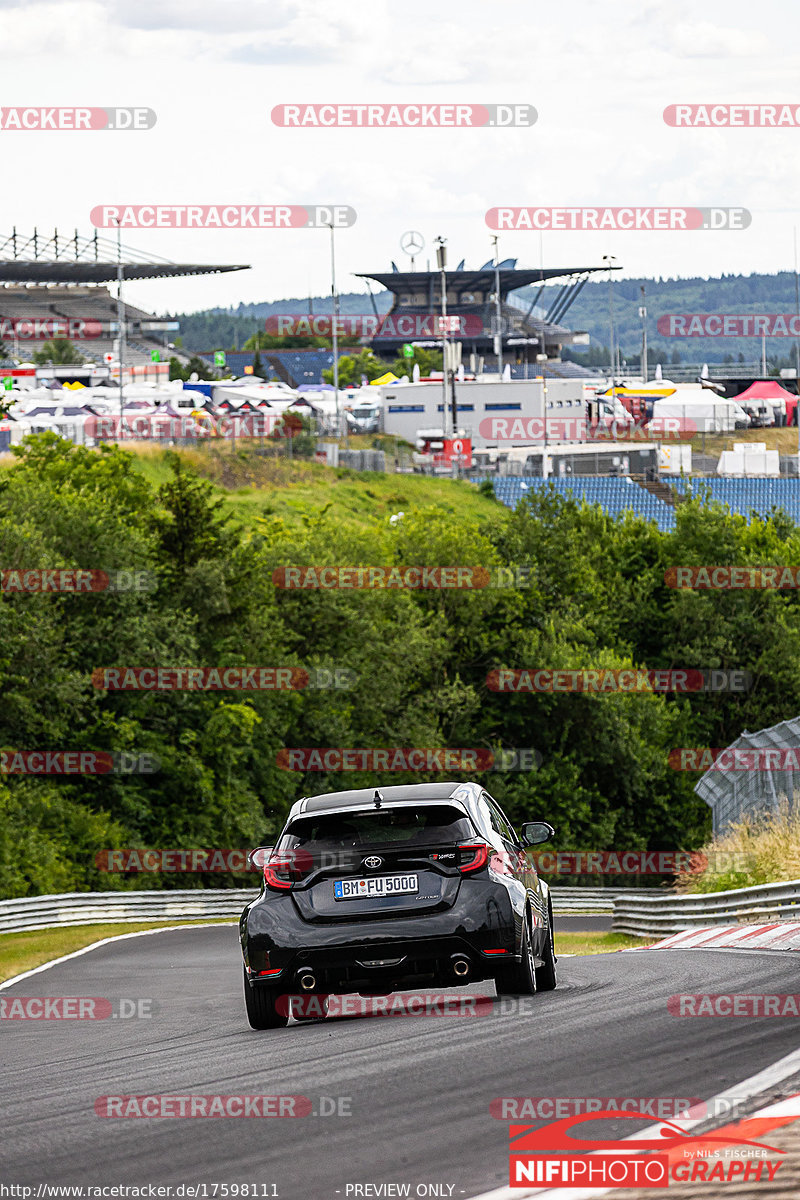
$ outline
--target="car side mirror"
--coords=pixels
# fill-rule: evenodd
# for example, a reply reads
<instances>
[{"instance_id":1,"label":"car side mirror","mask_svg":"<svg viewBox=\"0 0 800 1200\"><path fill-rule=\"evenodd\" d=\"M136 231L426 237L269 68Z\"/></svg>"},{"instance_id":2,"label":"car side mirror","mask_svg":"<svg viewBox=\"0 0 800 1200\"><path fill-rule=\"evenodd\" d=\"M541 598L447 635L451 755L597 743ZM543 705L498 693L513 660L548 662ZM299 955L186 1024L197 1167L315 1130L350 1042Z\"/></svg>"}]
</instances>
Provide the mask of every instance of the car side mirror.
<instances>
[{"instance_id":1,"label":"car side mirror","mask_svg":"<svg viewBox=\"0 0 800 1200\"><path fill-rule=\"evenodd\" d=\"M546 822L527 822L521 825L521 833L523 845L528 846L539 844L549 841L555 834L554 828Z\"/></svg>"}]
</instances>

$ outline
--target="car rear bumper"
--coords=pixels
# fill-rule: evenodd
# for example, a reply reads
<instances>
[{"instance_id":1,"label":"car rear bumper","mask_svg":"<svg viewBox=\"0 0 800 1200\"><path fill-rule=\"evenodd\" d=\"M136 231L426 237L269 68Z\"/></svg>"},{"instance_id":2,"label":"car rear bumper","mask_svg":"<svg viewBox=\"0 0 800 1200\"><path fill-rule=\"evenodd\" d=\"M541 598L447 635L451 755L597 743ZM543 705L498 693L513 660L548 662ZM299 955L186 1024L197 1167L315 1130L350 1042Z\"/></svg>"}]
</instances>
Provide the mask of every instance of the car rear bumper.
<instances>
[{"instance_id":1,"label":"car rear bumper","mask_svg":"<svg viewBox=\"0 0 800 1200\"><path fill-rule=\"evenodd\" d=\"M494 977L503 962L512 962L519 946L519 924L505 887L473 880L467 896L465 888L454 906L440 912L399 917L313 923L302 921L290 896L263 895L245 909L240 924L242 948L251 983L291 991L301 990L302 973L313 973L313 986L302 989L321 992L390 991L397 986L431 984L451 986Z\"/></svg>"}]
</instances>

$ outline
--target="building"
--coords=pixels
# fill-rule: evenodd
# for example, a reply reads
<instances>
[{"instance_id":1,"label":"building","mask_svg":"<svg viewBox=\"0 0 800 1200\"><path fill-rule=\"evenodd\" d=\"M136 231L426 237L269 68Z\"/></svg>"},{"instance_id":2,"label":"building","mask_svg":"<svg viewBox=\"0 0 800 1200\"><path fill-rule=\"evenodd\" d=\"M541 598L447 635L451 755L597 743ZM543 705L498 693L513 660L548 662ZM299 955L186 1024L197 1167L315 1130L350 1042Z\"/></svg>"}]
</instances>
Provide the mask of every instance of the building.
<instances>
[{"instance_id":1,"label":"building","mask_svg":"<svg viewBox=\"0 0 800 1200\"><path fill-rule=\"evenodd\" d=\"M754 755L750 766L744 766L741 760L736 769L708 768L693 790L712 808L714 836L723 835L731 825L747 817L752 818L778 812L783 801L794 808L800 795L800 716L754 733L745 732L728 747L728 751L761 751L756 759ZM798 770L792 766L796 759Z\"/></svg>"},{"instance_id":2,"label":"building","mask_svg":"<svg viewBox=\"0 0 800 1200\"><path fill-rule=\"evenodd\" d=\"M68 338L85 358L98 364L118 357L119 313L117 296L110 293L107 284L137 280L228 272L250 268L242 265L183 264L153 258L98 235L97 229L89 238L75 233L66 237L56 229L51 236L19 234L15 228L9 236L0 236L0 340L16 359L28 358L52 338ZM124 302L122 308L125 325L125 367L146 367L157 350L161 357L168 357L168 344L178 331L178 323L166 321Z\"/></svg>"},{"instance_id":3,"label":"building","mask_svg":"<svg viewBox=\"0 0 800 1200\"><path fill-rule=\"evenodd\" d=\"M536 356L546 354L548 359L559 360L563 345L588 345L588 335L572 332L561 323L591 274L606 267L577 267L517 269L515 259L506 259L496 267L490 260L477 270L465 270L463 259L455 270L445 272L447 317L460 319L460 328L447 336L462 344L463 360L471 371L479 370L481 357L486 365L496 362L494 338L498 331L498 308L495 296L499 282L500 309L499 320L504 362L536 376ZM371 341L372 350L383 357L394 357L407 341L436 347L442 344L437 322L442 306L441 271L401 272L395 267L391 273L361 273L358 277L379 283L393 294L389 313L380 315L373 299L374 315L380 319L379 333ZM524 302L513 293L530 285L539 285L533 299ZM549 281L564 280L561 287L547 293L547 306L539 307ZM576 374L590 374L575 367Z\"/></svg>"}]
</instances>

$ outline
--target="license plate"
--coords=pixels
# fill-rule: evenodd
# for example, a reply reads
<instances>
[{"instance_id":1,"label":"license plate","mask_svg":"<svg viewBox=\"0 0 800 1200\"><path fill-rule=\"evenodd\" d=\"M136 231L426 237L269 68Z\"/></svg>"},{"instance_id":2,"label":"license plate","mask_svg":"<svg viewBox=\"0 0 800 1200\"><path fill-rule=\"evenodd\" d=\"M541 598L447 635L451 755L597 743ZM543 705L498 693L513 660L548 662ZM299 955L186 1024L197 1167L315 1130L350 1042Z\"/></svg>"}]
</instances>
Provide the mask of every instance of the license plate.
<instances>
[{"instance_id":1,"label":"license plate","mask_svg":"<svg viewBox=\"0 0 800 1200\"><path fill-rule=\"evenodd\" d=\"M334 881L334 899L339 900L379 897L402 894L412 894L418 892L418 876L414 874L392 876L363 878Z\"/></svg>"}]
</instances>

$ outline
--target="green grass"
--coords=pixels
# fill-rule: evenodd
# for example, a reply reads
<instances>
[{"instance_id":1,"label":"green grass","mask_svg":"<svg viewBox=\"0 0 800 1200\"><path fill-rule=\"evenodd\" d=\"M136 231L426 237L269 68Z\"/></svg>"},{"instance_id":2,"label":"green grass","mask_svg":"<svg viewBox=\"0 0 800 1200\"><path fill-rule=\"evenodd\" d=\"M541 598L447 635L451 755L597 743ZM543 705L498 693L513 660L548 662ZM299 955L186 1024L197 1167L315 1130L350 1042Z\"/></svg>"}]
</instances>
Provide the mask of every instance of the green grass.
<instances>
[{"instance_id":1,"label":"green grass","mask_svg":"<svg viewBox=\"0 0 800 1200\"><path fill-rule=\"evenodd\" d=\"M555 943L557 955L564 954L584 955L611 952L628 948L645 946L659 939L638 938L623 934L610 932L559 932L556 919Z\"/></svg>"},{"instance_id":2,"label":"green grass","mask_svg":"<svg viewBox=\"0 0 800 1200\"><path fill-rule=\"evenodd\" d=\"M135 923L115 923L54 928L4 934L0 935L0 982L85 947L104 938L149 929L165 928L174 925L188 925L207 924L207 921L163 921ZM213 923L233 923L228 920L217 919Z\"/></svg>"},{"instance_id":3,"label":"green grass","mask_svg":"<svg viewBox=\"0 0 800 1200\"><path fill-rule=\"evenodd\" d=\"M208 921L163 922L117 923L67 927L4 934L0 935L0 982L92 944L102 939L121 934L180 925L208 924ZM581 955L602 953L647 944L648 941L621 934L598 932L556 932L556 953ZM234 924L230 920L221 919L211 922L217 924Z\"/></svg>"},{"instance_id":4,"label":"green grass","mask_svg":"<svg viewBox=\"0 0 800 1200\"><path fill-rule=\"evenodd\" d=\"M263 458L251 453L235 454L228 446L180 450L185 463L213 482L228 512L248 527L257 516L281 517L289 527L302 525L303 519L327 509L328 518L358 530L384 524L392 514L434 505L460 515L500 522L507 520L509 511L495 501L480 494L474 484L465 481L406 474L359 472L303 460ZM135 450L135 469L156 487L169 478L166 452L153 446Z\"/></svg>"}]
</instances>

